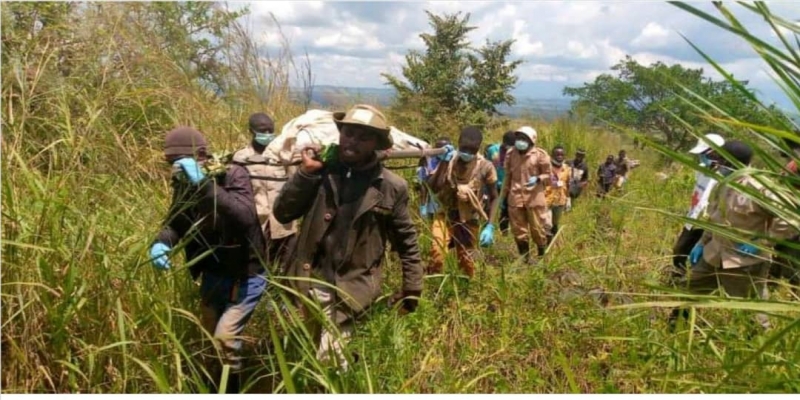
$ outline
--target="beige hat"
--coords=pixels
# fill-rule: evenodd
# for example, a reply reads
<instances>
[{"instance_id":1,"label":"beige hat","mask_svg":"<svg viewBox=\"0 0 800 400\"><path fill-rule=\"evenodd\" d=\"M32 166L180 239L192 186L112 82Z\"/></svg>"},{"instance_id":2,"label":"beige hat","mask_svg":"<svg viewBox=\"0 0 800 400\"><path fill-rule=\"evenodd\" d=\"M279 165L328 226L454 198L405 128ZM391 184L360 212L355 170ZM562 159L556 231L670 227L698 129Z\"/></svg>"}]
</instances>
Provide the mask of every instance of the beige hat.
<instances>
[{"instance_id":1,"label":"beige hat","mask_svg":"<svg viewBox=\"0 0 800 400\"><path fill-rule=\"evenodd\" d=\"M516 130L515 133L517 132L525 134L533 143L537 143L536 142L538 135L535 129L529 126L523 126Z\"/></svg>"},{"instance_id":2,"label":"beige hat","mask_svg":"<svg viewBox=\"0 0 800 400\"><path fill-rule=\"evenodd\" d=\"M362 126L373 130L378 136L379 146L379 150L385 150L390 149L393 145L392 138L390 132L390 128L384 115L374 107L364 104L360 104L355 106L346 112L336 112L332 115L339 130L345 124Z\"/></svg>"}]
</instances>

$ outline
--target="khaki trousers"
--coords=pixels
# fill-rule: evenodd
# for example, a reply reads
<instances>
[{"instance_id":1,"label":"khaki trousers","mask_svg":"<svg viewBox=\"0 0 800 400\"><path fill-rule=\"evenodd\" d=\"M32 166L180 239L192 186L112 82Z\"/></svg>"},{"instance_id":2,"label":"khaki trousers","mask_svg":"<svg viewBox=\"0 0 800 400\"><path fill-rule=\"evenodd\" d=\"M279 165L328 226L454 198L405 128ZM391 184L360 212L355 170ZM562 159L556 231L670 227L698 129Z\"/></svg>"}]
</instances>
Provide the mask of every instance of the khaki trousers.
<instances>
[{"instance_id":1,"label":"khaki trousers","mask_svg":"<svg viewBox=\"0 0 800 400\"><path fill-rule=\"evenodd\" d=\"M527 207L509 207L509 215L512 234L517 242L527 242L530 237L537 246L543 247L547 245L547 239L544 226L547 218L547 208L543 206L529 208Z\"/></svg>"},{"instance_id":2,"label":"khaki trousers","mask_svg":"<svg viewBox=\"0 0 800 400\"><path fill-rule=\"evenodd\" d=\"M468 222L462 223L448 219L446 215L442 214L436 214L433 219L432 228L433 244L431 250L431 254L432 262L429 268L428 274L437 274L442 273L450 239L452 237L454 241L459 267L468 277L474 277L474 262L479 226L476 222Z\"/></svg>"},{"instance_id":3,"label":"khaki trousers","mask_svg":"<svg viewBox=\"0 0 800 400\"><path fill-rule=\"evenodd\" d=\"M308 318L307 322L307 326L313 337L319 338L317 354L317 359L322 362L331 362L332 355L336 357L335 362L342 371L346 371L349 367L348 362L344 354L344 348L351 337L354 330L354 321L349 319L339 324L336 323L336 306L337 300L336 289L327 287L313 287L309 293L312 300L317 301L323 311L325 321L319 321L313 317Z\"/></svg>"}]
</instances>

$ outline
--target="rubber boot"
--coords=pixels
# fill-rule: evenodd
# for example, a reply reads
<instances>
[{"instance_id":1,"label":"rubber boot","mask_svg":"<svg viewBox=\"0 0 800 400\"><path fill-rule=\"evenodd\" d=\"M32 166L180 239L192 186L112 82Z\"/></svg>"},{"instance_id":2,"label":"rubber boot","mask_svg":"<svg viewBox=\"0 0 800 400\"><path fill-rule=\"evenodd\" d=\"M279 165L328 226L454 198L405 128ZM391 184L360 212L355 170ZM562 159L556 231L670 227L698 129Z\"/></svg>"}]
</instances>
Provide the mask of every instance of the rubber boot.
<instances>
[{"instance_id":1,"label":"rubber boot","mask_svg":"<svg viewBox=\"0 0 800 400\"><path fill-rule=\"evenodd\" d=\"M530 261L530 246L528 242L526 241L518 241L516 242L518 250L523 259L526 263Z\"/></svg>"},{"instance_id":2,"label":"rubber boot","mask_svg":"<svg viewBox=\"0 0 800 400\"><path fill-rule=\"evenodd\" d=\"M537 257L536 257L531 260L531 264L535 266L538 266L544 256L546 248L546 246L537 246Z\"/></svg>"},{"instance_id":3,"label":"rubber boot","mask_svg":"<svg viewBox=\"0 0 800 400\"><path fill-rule=\"evenodd\" d=\"M241 387L241 373L231 373L228 378L226 389L226 394L239 394Z\"/></svg>"}]
</instances>

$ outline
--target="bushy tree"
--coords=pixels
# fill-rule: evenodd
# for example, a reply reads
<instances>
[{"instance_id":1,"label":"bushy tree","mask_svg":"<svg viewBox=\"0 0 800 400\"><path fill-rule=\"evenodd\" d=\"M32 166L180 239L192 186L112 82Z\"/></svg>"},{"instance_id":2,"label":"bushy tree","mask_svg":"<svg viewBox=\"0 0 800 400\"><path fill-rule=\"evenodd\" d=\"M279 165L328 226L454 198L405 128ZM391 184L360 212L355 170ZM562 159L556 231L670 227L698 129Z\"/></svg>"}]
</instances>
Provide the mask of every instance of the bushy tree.
<instances>
[{"instance_id":1,"label":"bushy tree","mask_svg":"<svg viewBox=\"0 0 800 400\"><path fill-rule=\"evenodd\" d=\"M410 121L426 133L452 122L459 124L486 124L489 118L499 114L496 107L502 104L514 104L515 100L511 92L517 82L517 77L513 74L522 61L510 59L513 40L492 42L488 41L479 49L474 49L466 36L476 27L468 25L470 15L454 14L436 15L426 11L433 33L424 33L420 35L426 46L425 52L413 50L406 55L406 63L401 72L407 83L397 77L387 74L381 74L397 93L396 108Z\"/></svg>"}]
</instances>

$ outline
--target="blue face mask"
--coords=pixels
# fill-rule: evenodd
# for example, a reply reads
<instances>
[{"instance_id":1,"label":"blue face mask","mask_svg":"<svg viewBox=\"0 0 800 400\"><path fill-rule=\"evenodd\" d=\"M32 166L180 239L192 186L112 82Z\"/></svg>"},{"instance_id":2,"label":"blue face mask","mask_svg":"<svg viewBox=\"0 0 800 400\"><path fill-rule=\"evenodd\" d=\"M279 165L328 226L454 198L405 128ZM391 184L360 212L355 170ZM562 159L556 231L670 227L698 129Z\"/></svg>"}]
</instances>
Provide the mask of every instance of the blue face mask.
<instances>
[{"instance_id":1,"label":"blue face mask","mask_svg":"<svg viewBox=\"0 0 800 400\"><path fill-rule=\"evenodd\" d=\"M703 154L701 154L700 157L701 164L707 167L710 167L711 165L711 160L707 155Z\"/></svg>"},{"instance_id":2,"label":"blue face mask","mask_svg":"<svg viewBox=\"0 0 800 400\"><path fill-rule=\"evenodd\" d=\"M475 155L474 154L464 153L459 152L459 156L460 160L464 162L468 162L472 161L475 157Z\"/></svg>"},{"instance_id":3,"label":"blue face mask","mask_svg":"<svg viewBox=\"0 0 800 400\"><path fill-rule=\"evenodd\" d=\"M523 140L518 140L516 141L515 142L515 148L521 151L526 151L529 147L529 143Z\"/></svg>"},{"instance_id":4,"label":"blue face mask","mask_svg":"<svg viewBox=\"0 0 800 400\"><path fill-rule=\"evenodd\" d=\"M260 133L256 132L255 134L255 138L254 139L256 143L266 146L267 145L274 139L275 135L270 133Z\"/></svg>"},{"instance_id":5,"label":"blue face mask","mask_svg":"<svg viewBox=\"0 0 800 400\"><path fill-rule=\"evenodd\" d=\"M721 166L723 167L718 168L718 172L723 176L729 176L733 171L733 169L727 167Z\"/></svg>"}]
</instances>

